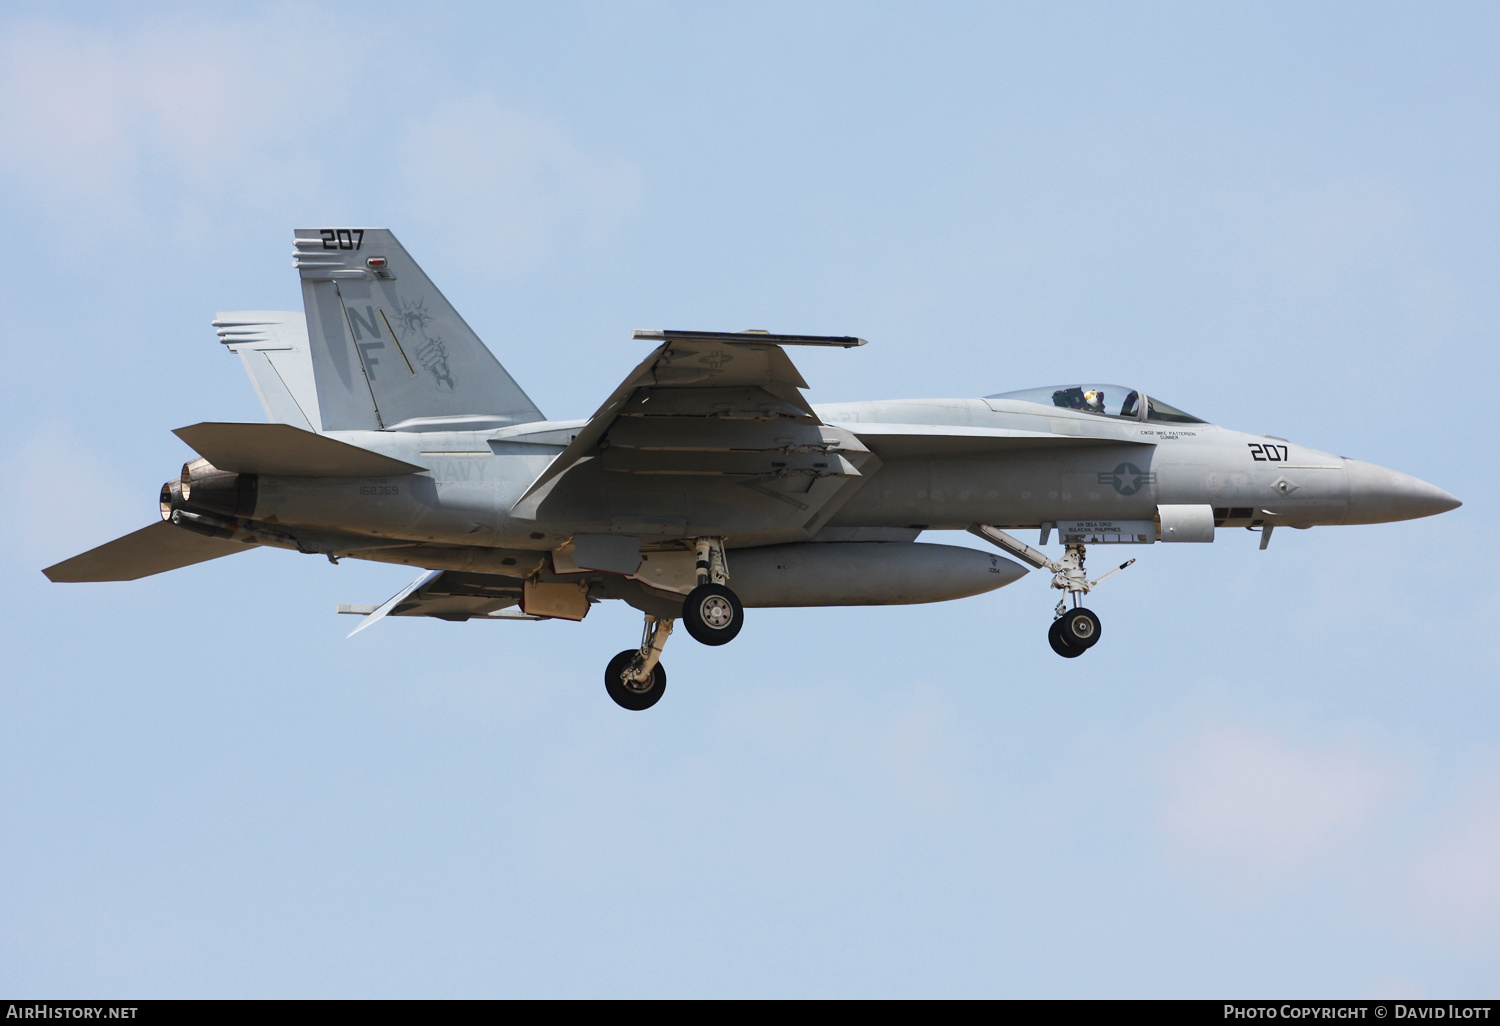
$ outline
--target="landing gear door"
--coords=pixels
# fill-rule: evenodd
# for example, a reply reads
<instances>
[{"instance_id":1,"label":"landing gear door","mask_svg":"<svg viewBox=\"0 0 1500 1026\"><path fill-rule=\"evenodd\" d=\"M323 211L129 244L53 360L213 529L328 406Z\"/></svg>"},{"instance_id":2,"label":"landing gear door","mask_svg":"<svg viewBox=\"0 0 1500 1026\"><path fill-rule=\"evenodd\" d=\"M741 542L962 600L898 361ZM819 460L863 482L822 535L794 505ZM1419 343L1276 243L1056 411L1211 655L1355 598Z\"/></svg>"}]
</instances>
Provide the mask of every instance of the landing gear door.
<instances>
[{"instance_id":1,"label":"landing gear door","mask_svg":"<svg viewBox=\"0 0 1500 1026\"><path fill-rule=\"evenodd\" d=\"M1212 542L1214 538L1213 506L1193 504L1164 504L1158 506L1159 539L1163 542Z\"/></svg>"}]
</instances>

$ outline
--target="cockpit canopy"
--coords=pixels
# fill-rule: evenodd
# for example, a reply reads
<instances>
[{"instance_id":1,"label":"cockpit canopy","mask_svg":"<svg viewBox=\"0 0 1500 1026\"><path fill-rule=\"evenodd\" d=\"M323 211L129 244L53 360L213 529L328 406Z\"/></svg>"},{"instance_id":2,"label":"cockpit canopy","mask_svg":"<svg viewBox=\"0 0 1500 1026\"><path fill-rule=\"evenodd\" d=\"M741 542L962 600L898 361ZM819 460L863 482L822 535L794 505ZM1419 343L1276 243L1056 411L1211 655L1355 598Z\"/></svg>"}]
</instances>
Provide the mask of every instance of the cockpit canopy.
<instances>
[{"instance_id":1,"label":"cockpit canopy","mask_svg":"<svg viewBox=\"0 0 1500 1026\"><path fill-rule=\"evenodd\" d=\"M1172 423L1200 424L1205 422L1152 397L1145 397L1143 417L1141 406L1141 394L1136 390L1115 385L1087 383L1083 384L1029 389L996 394L984 398L1019 401L1125 419Z\"/></svg>"}]
</instances>

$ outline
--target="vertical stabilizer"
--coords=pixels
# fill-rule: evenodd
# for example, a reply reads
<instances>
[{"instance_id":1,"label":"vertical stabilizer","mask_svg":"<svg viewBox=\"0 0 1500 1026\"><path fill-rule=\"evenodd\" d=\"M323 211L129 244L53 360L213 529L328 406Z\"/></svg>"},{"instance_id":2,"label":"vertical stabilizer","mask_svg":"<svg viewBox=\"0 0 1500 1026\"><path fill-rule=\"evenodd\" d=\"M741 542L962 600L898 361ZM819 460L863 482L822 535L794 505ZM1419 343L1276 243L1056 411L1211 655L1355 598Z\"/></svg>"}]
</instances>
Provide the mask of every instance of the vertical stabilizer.
<instances>
[{"instance_id":1,"label":"vertical stabilizer","mask_svg":"<svg viewBox=\"0 0 1500 1026\"><path fill-rule=\"evenodd\" d=\"M397 241L390 230L345 228L296 230L294 260L302 280L307 327L322 430L420 428L428 420L434 429L463 426L472 429L542 420L541 413Z\"/></svg>"},{"instance_id":2,"label":"vertical stabilizer","mask_svg":"<svg viewBox=\"0 0 1500 1026\"><path fill-rule=\"evenodd\" d=\"M240 357L269 419L311 431L317 431L321 422L303 313L272 311L239 311L217 313L213 324L222 343Z\"/></svg>"}]
</instances>

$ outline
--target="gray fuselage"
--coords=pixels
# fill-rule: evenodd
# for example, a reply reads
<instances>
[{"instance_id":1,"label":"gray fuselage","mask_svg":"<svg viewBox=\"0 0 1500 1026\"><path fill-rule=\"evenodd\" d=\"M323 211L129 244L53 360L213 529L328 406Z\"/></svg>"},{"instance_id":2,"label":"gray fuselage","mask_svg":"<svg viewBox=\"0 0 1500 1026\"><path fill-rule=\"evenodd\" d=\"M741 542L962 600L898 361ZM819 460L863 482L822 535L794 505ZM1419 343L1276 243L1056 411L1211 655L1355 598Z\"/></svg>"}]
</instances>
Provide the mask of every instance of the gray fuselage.
<instances>
[{"instance_id":1,"label":"gray fuselage","mask_svg":"<svg viewBox=\"0 0 1500 1026\"><path fill-rule=\"evenodd\" d=\"M1451 495L1413 477L1268 436L1252 435L1202 423L1181 424L1125 419L1007 399L955 399L841 403L815 407L823 422L850 432L879 457L878 469L860 478L815 532L747 523L745 531L725 530L724 509L701 502L676 501L671 480L577 467L570 476L588 481L574 501L563 495L514 511L517 501L586 421L545 422L487 431L362 431L329 433L343 441L430 468L426 474L384 478L261 478L255 521L433 546L458 546L485 562L482 549L549 551L577 532L622 531L651 539L723 533L730 547L806 541L811 537L855 537L848 532L962 529L977 523L1014 528L1038 527L1065 520L1152 520L1161 504L1208 504L1220 526L1281 525L1297 527L1393 521L1430 515L1459 505ZM695 508L715 515L712 524L693 523Z\"/></svg>"}]
</instances>

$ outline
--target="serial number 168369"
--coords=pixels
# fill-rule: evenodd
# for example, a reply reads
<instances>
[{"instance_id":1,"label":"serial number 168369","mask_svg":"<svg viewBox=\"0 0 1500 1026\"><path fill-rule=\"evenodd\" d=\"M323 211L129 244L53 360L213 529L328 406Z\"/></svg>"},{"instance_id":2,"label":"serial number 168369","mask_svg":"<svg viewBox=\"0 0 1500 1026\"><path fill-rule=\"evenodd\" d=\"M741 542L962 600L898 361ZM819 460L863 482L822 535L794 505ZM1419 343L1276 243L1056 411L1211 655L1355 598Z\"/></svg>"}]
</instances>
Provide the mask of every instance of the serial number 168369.
<instances>
[{"instance_id":1,"label":"serial number 168369","mask_svg":"<svg viewBox=\"0 0 1500 1026\"><path fill-rule=\"evenodd\" d=\"M368 496L375 495L395 495L399 494L399 485L384 484L380 485L360 485L360 494Z\"/></svg>"}]
</instances>

